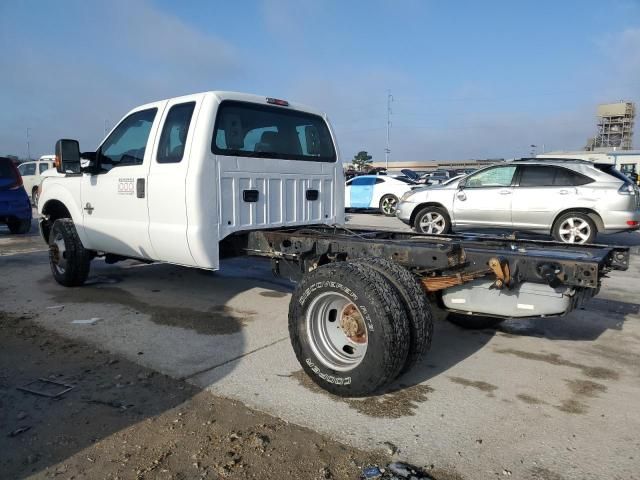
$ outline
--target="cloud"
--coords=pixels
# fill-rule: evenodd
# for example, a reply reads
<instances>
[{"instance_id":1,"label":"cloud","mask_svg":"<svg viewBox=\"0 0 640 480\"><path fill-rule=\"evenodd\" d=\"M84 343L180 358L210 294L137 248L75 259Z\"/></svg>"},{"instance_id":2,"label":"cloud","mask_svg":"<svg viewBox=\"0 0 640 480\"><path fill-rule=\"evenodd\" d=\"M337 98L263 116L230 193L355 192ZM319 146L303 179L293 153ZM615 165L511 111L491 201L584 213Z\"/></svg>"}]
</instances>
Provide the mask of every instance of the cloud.
<instances>
[{"instance_id":1,"label":"cloud","mask_svg":"<svg viewBox=\"0 0 640 480\"><path fill-rule=\"evenodd\" d=\"M243 75L243 54L231 44L195 28L146 1L129 2L119 0L107 3L85 2L70 2L65 4L63 18L51 20L44 18L27 29L20 27L21 16L29 16L17 6L11 13L6 7L0 16L0 42L3 46L0 56L0 92L10 92L0 112L0 154L26 154L25 128L31 128L31 156L51 153L55 140L61 137L79 138L83 149L94 149L104 134L105 121L111 127L131 108L146 102L193 92L223 88Z\"/></svg>"}]
</instances>

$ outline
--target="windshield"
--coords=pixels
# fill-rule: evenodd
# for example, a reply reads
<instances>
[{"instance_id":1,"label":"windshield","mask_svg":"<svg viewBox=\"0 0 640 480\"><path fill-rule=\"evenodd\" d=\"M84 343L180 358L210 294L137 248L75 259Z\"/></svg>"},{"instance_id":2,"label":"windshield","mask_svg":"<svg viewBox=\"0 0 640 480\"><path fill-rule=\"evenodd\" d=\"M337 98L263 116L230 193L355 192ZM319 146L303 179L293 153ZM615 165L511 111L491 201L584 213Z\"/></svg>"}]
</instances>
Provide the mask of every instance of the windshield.
<instances>
[{"instance_id":1,"label":"windshield","mask_svg":"<svg viewBox=\"0 0 640 480\"><path fill-rule=\"evenodd\" d=\"M336 156L329 130L324 120L319 116L285 108L234 101L225 101L220 105L212 142L212 152L220 155L328 162L336 162Z\"/></svg>"}]
</instances>

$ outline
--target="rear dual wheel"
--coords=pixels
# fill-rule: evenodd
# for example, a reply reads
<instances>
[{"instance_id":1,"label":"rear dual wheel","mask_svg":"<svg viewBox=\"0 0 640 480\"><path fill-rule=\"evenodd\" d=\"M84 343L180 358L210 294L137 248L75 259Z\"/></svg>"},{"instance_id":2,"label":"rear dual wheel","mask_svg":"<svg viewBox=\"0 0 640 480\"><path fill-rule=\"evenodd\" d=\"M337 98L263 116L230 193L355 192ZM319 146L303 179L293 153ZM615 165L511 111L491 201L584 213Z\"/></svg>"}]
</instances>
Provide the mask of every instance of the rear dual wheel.
<instances>
[{"instance_id":1,"label":"rear dual wheel","mask_svg":"<svg viewBox=\"0 0 640 480\"><path fill-rule=\"evenodd\" d=\"M428 306L421 315L413 311L420 304L406 301L415 291L404 285L407 277L401 278L396 269L383 264L384 260L376 259L374 264L367 264L368 260L337 263L322 266L305 275L292 296L289 312L289 332L294 351L305 372L323 389L340 396L363 396L376 392L391 382L403 371L417 361L428 348L431 337L431 315Z\"/></svg>"}]
</instances>

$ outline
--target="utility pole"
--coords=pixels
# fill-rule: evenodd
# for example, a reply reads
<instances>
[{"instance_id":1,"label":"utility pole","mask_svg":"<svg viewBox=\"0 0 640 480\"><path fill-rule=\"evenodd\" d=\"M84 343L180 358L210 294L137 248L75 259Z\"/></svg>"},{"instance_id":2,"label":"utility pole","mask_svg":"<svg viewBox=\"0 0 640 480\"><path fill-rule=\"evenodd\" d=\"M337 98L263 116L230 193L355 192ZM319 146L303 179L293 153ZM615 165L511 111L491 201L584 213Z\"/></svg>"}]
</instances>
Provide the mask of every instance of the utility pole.
<instances>
[{"instance_id":1,"label":"utility pole","mask_svg":"<svg viewBox=\"0 0 640 480\"><path fill-rule=\"evenodd\" d=\"M26 129L26 135L27 153L27 159L30 160L31 160L30 151L30 129L28 126Z\"/></svg>"},{"instance_id":2,"label":"utility pole","mask_svg":"<svg viewBox=\"0 0 640 480\"><path fill-rule=\"evenodd\" d=\"M393 97L390 90L387 90L387 124L386 137L385 160L385 168L388 169L388 165L390 152L390 131L391 123L390 116L392 112L391 107L391 102L393 101Z\"/></svg>"}]
</instances>

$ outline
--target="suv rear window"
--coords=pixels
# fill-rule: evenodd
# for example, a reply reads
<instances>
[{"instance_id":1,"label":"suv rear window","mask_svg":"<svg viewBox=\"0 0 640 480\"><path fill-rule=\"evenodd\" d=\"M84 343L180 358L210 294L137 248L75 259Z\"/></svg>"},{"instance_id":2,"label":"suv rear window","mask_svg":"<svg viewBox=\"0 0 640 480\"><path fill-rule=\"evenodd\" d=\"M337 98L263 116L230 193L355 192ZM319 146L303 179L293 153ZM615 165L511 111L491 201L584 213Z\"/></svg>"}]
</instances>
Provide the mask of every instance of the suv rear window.
<instances>
[{"instance_id":1,"label":"suv rear window","mask_svg":"<svg viewBox=\"0 0 640 480\"><path fill-rule=\"evenodd\" d=\"M11 160L7 158L0 158L0 179L5 179L16 180L16 176L14 168L11 164Z\"/></svg>"},{"instance_id":2,"label":"suv rear window","mask_svg":"<svg viewBox=\"0 0 640 480\"><path fill-rule=\"evenodd\" d=\"M336 162L336 156L329 130L324 120L319 116L285 108L234 101L223 101L219 108L212 141L212 152L216 154L249 157L328 162Z\"/></svg>"},{"instance_id":3,"label":"suv rear window","mask_svg":"<svg viewBox=\"0 0 640 480\"><path fill-rule=\"evenodd\" d=\"M629 183L633 184L633 182L625 175L617 169L616 169L614 165L608 164L593 164L597 169L622 181L625 183Z\"/></svg>"}]
</instances>

